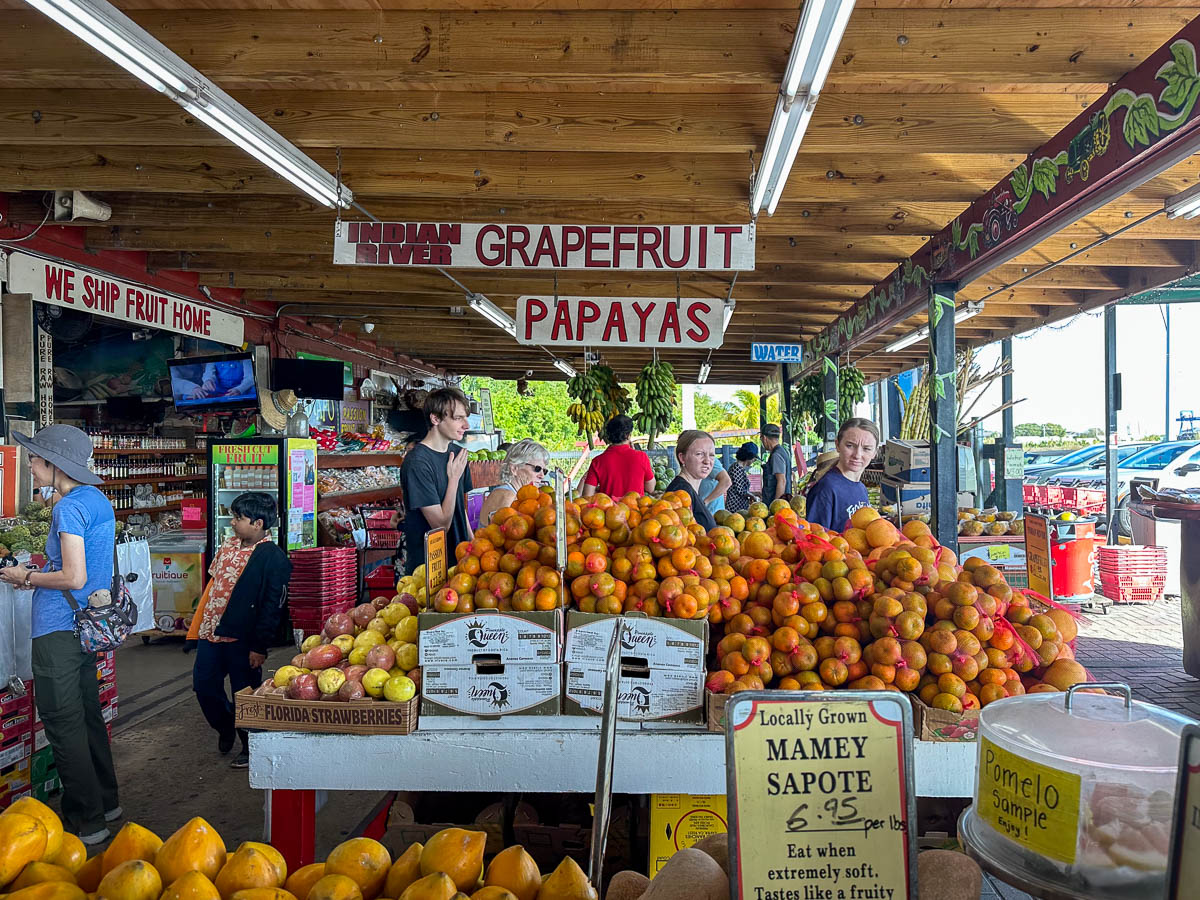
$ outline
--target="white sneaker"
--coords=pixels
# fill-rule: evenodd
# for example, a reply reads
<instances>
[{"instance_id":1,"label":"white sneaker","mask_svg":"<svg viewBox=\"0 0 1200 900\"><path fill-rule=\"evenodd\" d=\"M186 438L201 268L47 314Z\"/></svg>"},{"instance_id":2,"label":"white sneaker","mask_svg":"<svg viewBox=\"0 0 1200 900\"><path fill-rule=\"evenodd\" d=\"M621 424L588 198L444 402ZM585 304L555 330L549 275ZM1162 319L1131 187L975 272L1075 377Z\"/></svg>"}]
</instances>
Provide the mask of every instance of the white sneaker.
<instances>
[{"instance_id":1,"label":"white sneaker","mask_svg":"<svg viewBox=\"0 0 1200 900\"><path fill-rule=\"evenodd\" d=\"M110 832L106 827L96 832L89 834L83 834L77 835L85 845L92 846L103 843L110 837Z\"/></svg>"},{"instance_id":2,"label":"white sneaker","mask_svg":"<svg viewBox=\"0 0 1200 900\"><path fill-rule=\"evenodd\" d=\"M106 822L113 822L123 817L123 811L122 807L118 806L113 809L106 811L104 817Z\"/></svg>"}]
</instances>

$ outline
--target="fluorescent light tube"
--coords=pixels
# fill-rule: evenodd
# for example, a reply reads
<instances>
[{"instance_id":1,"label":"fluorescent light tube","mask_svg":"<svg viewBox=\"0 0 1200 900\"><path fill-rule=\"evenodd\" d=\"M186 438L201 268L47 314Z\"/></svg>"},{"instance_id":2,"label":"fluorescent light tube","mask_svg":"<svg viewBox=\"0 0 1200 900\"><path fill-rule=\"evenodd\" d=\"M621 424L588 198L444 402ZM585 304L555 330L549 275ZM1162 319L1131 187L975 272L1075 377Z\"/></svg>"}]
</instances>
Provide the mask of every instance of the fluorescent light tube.
<instances>
[{"instance_id":1,"label":"fluorescent light tube","mask_svg":"<svg viewBox=\"0 0 1200 900\"><path fill-rule=\"evenodd\" d=\"M928 325L924 325L913 332L902 337L885 347L883 352L896 352L918 342L929 335L930 330ZM984 307L983 301L968 301L965 305L955 310L954 323L960 323L977 315L983 311Z\"/></svg>"},{"instance_id":2,"label":"fluorescent light tube","mask_svg":"<svg viewBox=\"0 0 1200 900\"><path fill-rule=\"evenodd\" d=\"M698 377L698 384L704 384L706 383L711 371L711 363L706 360L701 364Z\"/></svg>"},{"instance_id":3,"label":"fluorescent light tube","mask_svg":"<svg viewBox=\"0 0 1200 900\"><path fill-rule=\"evenodd\" d=\"M466 296L470 307L499 328L503 330L511 337L515 337L515 321L491 301L482 294L473 293Z\"/></svg>"},{"instance_id":4,"label":"fluorescent light tube","mask_svg":"<svg viewBox=\"0 0 1200 900\"><path fill-rule=\"evenodd\" d=\"M804 5L765 145L751 193L751 214L756 215L764 208L773 215L841 41L854 6L854 0L808 0Z\"/></svg>"},{"instance_id":5,"label":"fluorescent light tube","mask_svg":"<svg viewBox=\"0 0 1200 900\"><path fill-rule=\"evenodd\" d=\"M725 304L723 312L722 329L723 332L727 331L736 306L736 302L732 300L728 300Z\"/></svg>"},{"instance_id":6,"label":"fluorescent light tube","mask_svg":"<svg viewBox=\"0 0 1200 900\"><path fill-rule=\"evenodd\" d=\"M30 5L66 29L155 90L161 92L186 109L201 122L319 202L329 207L351 207L354 195L332 175L112 5L104 0L26 0Z\"/></svg>"},{"instance_id":7,"label":"fluorescent light tube","mask_svg":"<svg viewBox=\"0 0 1200 900\"><path fill-rule=\"evenodd\" d=\"M1168 218L1180 218L1191 219L1200 215L1200 183L1166 200L1164 206Z\"/></svg>"},{"instance_id":8,"label":"fluorescent light tube","mask_svg":"<svg viewBox=\"0 0 1200 900\"><path fill-rule=\"evenodd\" d=\"M578 373L570 364L564 360L556 357L553 362L554 367L568 377L573 377Z\"/></svg>"}]
</instances>

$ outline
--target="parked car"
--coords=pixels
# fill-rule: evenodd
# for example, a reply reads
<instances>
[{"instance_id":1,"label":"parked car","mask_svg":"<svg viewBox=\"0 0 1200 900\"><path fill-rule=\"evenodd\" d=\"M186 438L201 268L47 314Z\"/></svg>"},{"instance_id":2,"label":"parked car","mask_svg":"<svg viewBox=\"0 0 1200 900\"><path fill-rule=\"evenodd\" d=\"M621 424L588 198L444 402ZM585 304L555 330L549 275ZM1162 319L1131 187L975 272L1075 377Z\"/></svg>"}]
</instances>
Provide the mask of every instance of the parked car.
<instances>
[{"instance_id":1,"label":"parked car","mask_svg":"<svg viewBox=\"0 0 1200 900\"><path fill-rule=\"evenodd\" d=\"M1023 450L1024 462L1027 470L1030 466L1049 464L1073 451L1063 448L1039 448L1035 449L1027 449Z\"/></svg>"},{"instance_id":2,"label":"parked car","mask_svg":"<svg viewBox=\"0 0 1200 900\"><path fill-rule=\"evenodd\" d=\"M1027 484L1048 484L1053 476L1065 471L1091 467L1104 468L1104 463L1105 444L1096 444L1073 451L1049 463L1026 467L1023 481ZM1117 445L1118 463L1139 451L1158 444L1148 442L1136 442Z\"/></svg>"},{"instance_id":3,"label":"parked car","mask_svg":"<svg viewBox=\"0 0 1200 900\"><path fill-rule=\"evenodd\" d=\"M1131 523L1129 507L1130 487L1134 480L1155 487L1200 487L1200 441L1173 441L1152 444L1125 458L1117 468L1117 509L1116 524L1119 534L1131 537ZM1104 462L1102 456L1098 467L1093 464L1085 468L1065 470L1050 477L1047 484L1078 488L1105 488Z\"/></svg>"}]
</instances>

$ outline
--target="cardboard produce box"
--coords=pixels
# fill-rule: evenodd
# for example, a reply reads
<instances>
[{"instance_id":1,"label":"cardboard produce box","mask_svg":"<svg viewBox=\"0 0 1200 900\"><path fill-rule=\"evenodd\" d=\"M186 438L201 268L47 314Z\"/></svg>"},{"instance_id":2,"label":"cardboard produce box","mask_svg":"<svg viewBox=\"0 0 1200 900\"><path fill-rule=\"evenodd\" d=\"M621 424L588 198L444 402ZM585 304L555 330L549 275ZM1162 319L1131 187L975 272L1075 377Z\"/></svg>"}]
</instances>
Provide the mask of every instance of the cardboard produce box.
<instances>
[{"instance_id":1,"label":"cardboard produce box","mask_svg":"<svg viewBox=\"0 0 1200 900\"><path fill-rule=\"evenodd\" d=\"M419 637L419 657L421 666L470 666L484 659L506 665L512 663L555 664L562 661L562 610L526 612L501 612L497 610L478 610L471 613L420 613L418 617Z\"/></svg>"},{"instance_id":2,"label":"cardboard produce box","mask_svg":"<svg viewBox=\"0 0 1200 900\"><path fill-rule=\"evenodd\" d=\"M880 494L883 505L896 505L899 512L905 518L913 516L930 514L932 510L932 490L929 482L905 482L886 477L880 483ZM974 493L960 490L957 494L957 508L970 508L974 501Z\"/></svg>"},{"instance_id":3,"label":"cardboard produce box","mask_svg":"<svg viewBox=\"0 0 1200 900\"><path fill-rule=\"evenodd\" d=\"M973 742L977 739L979 724L979 709L968 710L958 713L932 707L915 695L909 695L914 707L914 736L920 740L939 742Z\"/></svg>"},{"instance_id":4,"label":"cardboard produce box","mask_svg":"<svg viewBox=\"0 0 1200 900\"><path fill-rule=\"evenodd\" d=\"M468 716L492 718L519 713L524 716L541 716L558 715L561 707L561 664L510 663L505 665L485 664L457 666L422 666L421 711L422 717L453 716Z\"/></svg>"},{"instance_id":5,"label":"cardboard produce box","mask_svg":"<svg viewBox=\"0 0 1200 900\"><path fill-rule=\"evenodd\" d=\"M618 718L625 722L668 722L681 725L703 724L705 715L704 686L708 624L707 620L680 620L628 615L616 616L568 611L564 673L564 711L567 715L590 716L601 714L605 681L605 662L615 626L621 628L621 665L618 700Z\"/></svg>"},{"instance_id":6,"label":"cardboard produce box","mask_svg":"<svg viewBox=\"0 0 1200 900\"><path fill-rule=\"evenodd\" d=\"M930 482L930 447L927 441L909 441L896 439L887 441L884 445L883 454L883 469L885 477L896 481L924 483ZM956 445L958 477L958 488L963 491L975 491L977 480L971 449L963 445Z\"/></svg>"},{"instance_id":7,"label":"cardboard produce box","mask_svg":"<svg viewBox=\"0 0 1200 900\"><path fill-rule=\"evenodd\" d=\"M255 696L249 687L235 694L235 715L237 728L264 730L348 734L382 734L405 735L417 730L418 697L403 703L374 700L342 702L292 700L279 697Z\"/></svg>"}]
</instances>

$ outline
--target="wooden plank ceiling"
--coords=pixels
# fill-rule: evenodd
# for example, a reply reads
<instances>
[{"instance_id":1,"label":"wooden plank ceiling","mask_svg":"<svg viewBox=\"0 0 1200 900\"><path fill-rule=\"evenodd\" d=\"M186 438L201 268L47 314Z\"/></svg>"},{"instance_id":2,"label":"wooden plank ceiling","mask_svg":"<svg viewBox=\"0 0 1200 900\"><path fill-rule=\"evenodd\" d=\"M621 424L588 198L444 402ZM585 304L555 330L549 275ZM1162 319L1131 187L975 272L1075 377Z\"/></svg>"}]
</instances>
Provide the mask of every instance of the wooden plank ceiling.
<instances>
[{"instance_id":1,"label":"wooden plank ceiling","mask_svg":"<svg viewBox=\"0 0 1200 900\"><path fill-rule=\"evenodd\" d=\"M344 180L374 215L402 220L615 223L745 223L752 156L761 151L798 16L797 0L443 0L434 11L403 0L128 0L118 4L154 35L332 171L341 147ZM1200 2L1101 0L860 0L776 216L759 218L757 271L740 274L733 295L738 305L723 348L713 354L711 382L758 382L768 368L748 362L751 340L804 340L860 296L1119 78L1200 12ZM70 188L93 192L113 207L112 221L85 229L89 247L146 251L152 268L199 271L202 283L243 289L248 300L273 302L301 315L370 316L380 343L459 373L560 378L544 351L520 346L463 306L462 292L433 270L370 270L331 265L333 216L18 0L0 0L0 191L18 192L10 210L16 221L41 222L43 191ZM960 291L965 299L987 298L985 313L959 327L963 342L981 344L1181 276L1194 268L1200 226L1159 217L1012 289L1008 284L1162 206L1163 199L1197 182L1200 163L1191 159ZM562 294L674 296L676 281L653 275L560 273ZM456 270L457 277L511 312L520 294L552 292L550 275ZM921 346L897 354L879 353L881 341L850 355L874 378L921 360ZM728 275L708 273L684 276L683 295L726 296ZM641 350L606 354L621 377L631 379L648 355ZM667 352L681 380L694 380L704 352Z\"/></svg>"}]
</instances>

